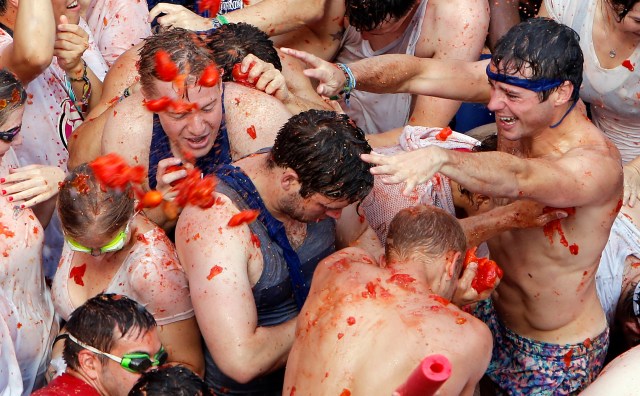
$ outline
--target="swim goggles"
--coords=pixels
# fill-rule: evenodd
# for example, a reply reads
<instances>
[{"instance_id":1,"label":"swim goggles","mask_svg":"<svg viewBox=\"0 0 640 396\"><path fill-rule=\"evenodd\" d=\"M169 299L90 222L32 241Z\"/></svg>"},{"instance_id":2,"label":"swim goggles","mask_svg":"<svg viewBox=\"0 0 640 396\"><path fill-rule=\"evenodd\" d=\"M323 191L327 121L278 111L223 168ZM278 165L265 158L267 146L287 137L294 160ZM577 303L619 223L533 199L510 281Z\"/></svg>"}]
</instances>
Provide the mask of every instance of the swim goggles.
<instances>
[{"instance_id":1,"label":"swim goggles","mask_svg":"<svg viewBox=\"0 0 640 396\"><path fill-rule=\"evenodd\" d=\"M148 370L149 368L163 365L168 360L168 354L162 345L160 349L152 358L149 354L140 352L130 353L124 354L121 358L109 353L103 352L76 339L73 335L66 333L66 336L72 341L78 345L92 352L106 357L114 361L129 372L136 373L142 373Z\"/></svg>"},{"instance_id":2,"label":"swim goggles","mask_svg":"<svg viewBox=\"0 0 640 396\"><path fill-rule=\"evenodd\" d=\"M123 248L127 240L127 236L129 232L129 223L128 223L124 230L117 234L115 238L105 245L99 248L90 248L80 244L69 237L65 236L65 240L72 251L87 253L93 256L98 256L103 254L120 250Z\"/></svg>"}]
</instances>

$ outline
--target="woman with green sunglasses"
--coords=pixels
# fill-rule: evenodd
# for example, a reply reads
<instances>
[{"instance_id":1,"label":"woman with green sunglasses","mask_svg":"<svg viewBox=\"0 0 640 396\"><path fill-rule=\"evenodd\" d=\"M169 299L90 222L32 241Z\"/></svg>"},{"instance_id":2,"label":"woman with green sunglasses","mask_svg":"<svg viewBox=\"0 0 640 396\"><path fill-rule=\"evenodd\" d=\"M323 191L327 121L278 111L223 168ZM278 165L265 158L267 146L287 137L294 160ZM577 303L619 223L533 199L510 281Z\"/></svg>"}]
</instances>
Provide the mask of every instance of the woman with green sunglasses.
<instances>
[{"instance_id":1,"label":"woman with green sunglasses","mask_svg":"<svg viewBox=\"0 0 640 396\"><path fill-rule=\"evenodd\" d=\"M72 170L61 186L58 198L58 211L65 239L61 260L52 285L53 300L56 311L63 319L67 319L73 310L92 297L102 292L126 295L142 304L151 312L159 326L160 338L170 357L170 362L180 363L199 373L203 372L203 360L199 332L191 303L187 280L176 254L174 246L161 229L142 214L134 211L135 201L131 188L121 191L108 188L97 181L92 170L86 163Z\"/></svg>"}]
</instances>

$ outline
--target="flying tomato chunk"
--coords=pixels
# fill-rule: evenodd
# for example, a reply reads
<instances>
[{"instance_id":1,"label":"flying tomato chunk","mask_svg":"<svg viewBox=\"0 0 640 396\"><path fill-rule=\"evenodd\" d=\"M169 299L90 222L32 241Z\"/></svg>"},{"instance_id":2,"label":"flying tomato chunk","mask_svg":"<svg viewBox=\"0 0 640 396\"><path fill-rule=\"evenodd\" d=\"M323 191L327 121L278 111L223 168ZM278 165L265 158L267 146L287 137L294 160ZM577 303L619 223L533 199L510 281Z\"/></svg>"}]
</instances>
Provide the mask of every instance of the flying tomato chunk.
<instances>
[{"instance_id":1,"label":"flying tomato chunk","mask_svg":"<svg viewBox=\"0 0 640 396\"><path fill-rule=\"evenodd\" d=\"M155 70L157 75L159 79L166 82L170 82L174 80L178 75L179 70L177 66L171 59L170 55L166 51L162 50L158 50L155 54L155 62L156 66Z\"/></svg>"},{"instance_id":2,"label":"flying tomato chunk","mask_svg":"<svg viewBox=\"0 0 640 396\"><path fill-rule=\"evenodd\" d=\"M228 223L228 227L234 227L239 226L246 223L248 224L256 220L260 212L258 210L254 210L248 209L250 210L244 210L237 214L231 217Z\"/></svg>"}]
</instances>

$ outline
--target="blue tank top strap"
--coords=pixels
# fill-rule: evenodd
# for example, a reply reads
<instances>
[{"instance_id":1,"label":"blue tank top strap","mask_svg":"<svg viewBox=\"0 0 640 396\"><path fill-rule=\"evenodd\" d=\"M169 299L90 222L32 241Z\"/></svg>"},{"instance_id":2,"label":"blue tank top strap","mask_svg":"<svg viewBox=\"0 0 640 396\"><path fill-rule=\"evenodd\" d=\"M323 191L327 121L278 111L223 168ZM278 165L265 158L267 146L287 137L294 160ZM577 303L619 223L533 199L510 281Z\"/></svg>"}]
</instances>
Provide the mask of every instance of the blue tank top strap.
<instances>
[{"instance_id":1,"label":"blue tank top strap","mask_svg":"<svg viewBox=\"0 0 640 396\"><path fill-rule=\"evenodd\" d=\"M226 125L224 101L224 88L222 88L221 102L222 108L222 120L212 149L204 156L196 159L195 166L202 171L204 175L212 174L219 165L224 164L228 164L232 162L231 153ZM152 137L149 155L149 166L148 175L149 185L151 189L155 189L157 185L156 175L159 161L163 159L173 157L169 140L161 125L158 115L154 113L153 118L153 124Z\"/></svg>"},{"instance_id":2,"label":"blue tank top strap","mask_svg":"<svg viewBox=\"0 0 640 396\"><path fill-rule=\"evenodd\" d=\"M231 188L238 192L249 207L260 212L258 220L263 223L267 230L269 236L283 251L283 256L287 264L295 298L298 309L301 309L308 295L311 282L306 280L302 270L301 262L296 252L289 243L283 223L273 217L266 208L255 186L249 178L241 169L234 166L225 164L221 166L216 172L216 176Z\"/></svg>"}]
</instances>

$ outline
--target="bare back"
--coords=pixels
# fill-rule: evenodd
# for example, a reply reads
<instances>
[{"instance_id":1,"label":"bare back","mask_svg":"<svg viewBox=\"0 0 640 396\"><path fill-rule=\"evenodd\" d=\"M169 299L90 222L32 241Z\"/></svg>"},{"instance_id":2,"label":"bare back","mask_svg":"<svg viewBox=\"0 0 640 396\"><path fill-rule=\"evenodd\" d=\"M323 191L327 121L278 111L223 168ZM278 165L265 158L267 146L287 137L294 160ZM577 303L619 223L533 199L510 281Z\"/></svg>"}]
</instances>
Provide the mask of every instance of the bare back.
<instances>
[{"instance_id":1,"label":"bare back","mask_svg":"<svg viewBox=\"0 0 640 396\"><path fill-rule=\"evenodd\" d=\"M349 248L336 253L321 262L315 272L310 295L298 319L296 340L289 356L283 394L289 394L304 395L341 394L346 389L355 395L390 394L403 383L424 357L436 353L444 354L453 364L452 377L442 386L445 394L471 394L489 362L492 344L489 330L481 322L450 304L445 305L427 291L425 282L406 282L408 275L395 277L392 268L379 268L371 264L372 258L361 249Z\"/></svg>"}]
</instances>

